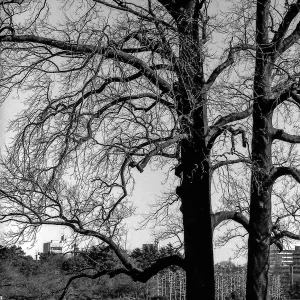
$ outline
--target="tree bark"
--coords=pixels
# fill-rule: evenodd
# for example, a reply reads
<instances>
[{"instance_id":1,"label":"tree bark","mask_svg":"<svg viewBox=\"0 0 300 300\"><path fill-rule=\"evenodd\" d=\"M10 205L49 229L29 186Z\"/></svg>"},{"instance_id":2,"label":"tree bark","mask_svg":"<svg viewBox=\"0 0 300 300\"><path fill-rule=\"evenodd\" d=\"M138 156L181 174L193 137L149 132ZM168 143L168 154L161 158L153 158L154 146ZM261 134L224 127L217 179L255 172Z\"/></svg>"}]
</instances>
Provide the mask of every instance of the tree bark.
<instances>
[{"instance_id":1,"label":"tree bark","mask_svg":"<svg viewBox=\"0 0 300 300\"><path fill-rule=\"evenodd\" d=\"M272 114L268 104L270 93L271 67L269 54L267 50L268 42L268 19L270 0L257 1L256 38L257 47L256 54L256 60L254 80L253 128L252 141L252 169L250 199L249 237L248 244L248 260L247 277L246 300L264 300L268 298L269 251L271 239L271 193L272 189L269 184L269 176L272 165L272 159L271 152L272 140L270 136L272 125Z\"/></svg>"},{"instance_id":2,"label":"tree bark","mask_svg":"<svg viewBox=\"0 0 300 300\"><path fill-rule=\"evenodd\" d=\"M262 122L256 121L258 113L254 118L253 139L252 143L253 155L253 168L251 182L250 209L249 231L248 250L247 286L247 300L262 300L268 299L268 282L269 260L269 250L271 242L271 187L269 187L267 183L268 175L271 165L271 143L265 134L262 133L268 129L261 127L264 125L256 123L267 123L270 117L266 117L265 121Z\"/></svg>"},{"instance_id":3,"label":"tree bark","mask_svg":"<svg viewBox=\"0 0 300 300\"><path fill-rule=\"evenodd\" d=\"M199 33L199 23L200 4L196 1L186 1L179 13L175 13L179 34L180 44L177 76L179 85L178 89L179 93L177 100L181 120L180 124L183 132L187 138L181 141L181 185L177 188L177 192L182 202L186 275L186 300L198 299L205 295L205 299L215 300L214 266L213 253L213 234L211 216L210 168L209 156L210 151L206 141L208 128L207 113L207 99L203 90L204 82L202 43Z\"/></svg>"},{"instance_id":4,"label":"tree bark","mask_svg":"<svg viewBox=\"0 0 300 300\"><path fill-rule=\"evenodd\" d=\"M214 289L214 272L213 249L213 234L211 222L210 180L209 171L209 162L205 152L199 153L198 143L193 144L193 141L184 141L182 145L182 161L183 167L182 184L177 190L182 200L182 206L184 233L185 259L186 273L186 281L187 300L195 299L199 299L200 295L205 295L205 299L213 300L215 298Z\"/></svg>"}]
</instances>

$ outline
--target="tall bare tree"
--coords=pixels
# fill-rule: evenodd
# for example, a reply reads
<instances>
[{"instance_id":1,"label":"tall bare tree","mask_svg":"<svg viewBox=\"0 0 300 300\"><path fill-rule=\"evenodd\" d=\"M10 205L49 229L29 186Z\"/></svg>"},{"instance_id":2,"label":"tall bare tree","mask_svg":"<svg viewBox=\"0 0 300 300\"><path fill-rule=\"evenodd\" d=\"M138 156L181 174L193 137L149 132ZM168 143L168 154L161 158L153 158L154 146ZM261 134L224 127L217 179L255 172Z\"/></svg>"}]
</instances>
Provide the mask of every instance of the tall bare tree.
<instances>
[{"instance_id":1,"label":"tall bare tree","mask_svg":"<svg viewBox=\"0 0 300 300\"><path fill-rule=\"evenodd\" d=\"M124 273L139 281L145 281L162 269L173 264L183 267L187 273L187 300L206 295L206 299L214 299L213 228L224 219L235 219L246 226L245 219L236 212L221 212L211 217L211 179L213 170L236 163L249 162L247 158L247 142L243 126L237 122L249 118L252 112L249 82L240 75L245 71L237 69L224 74L241 51L252 51L256 48L245 38L232 39L228 36L221 56L214 59L211 43L230 28L228 20L217 16L209 18L209 1L190 0L186 1L151 1L135 2L112 0L65 1L59 9L55 9L56 1L1 1L1 18L0 41L2 73L0 91L2 100L21 93L26 96L25 109L11 125L16 134L7 156L2 161L1 190L1 222L11 222L17 225L10 234L12 240L34 236L38 227L47 224L67 226L79 235L98 239L106 243L114 250L122 265L119 269L84 275L93 278L106 274L114 275ZM133 167L141 173L150 162L158 167L169 165L180 179L176 192L181 202L184 236L184 260L177 256L160 259L144 271L138 268L120 246L124 220L134 212L128 198L133 187ZM240 137L246 150L239 150L235 144L235 139ZM219 145L227 145L230 141L231 150L224 146L225 155ZM227 89L222 83L227 82Z\"/></svg>"},{"instance_id":2,"label":"tall bare tree","mask_svg":"<svg viewBox=\"0 0 300 300\"><path fill-rule=\"evenodd\" d=\"M278 141L295 144L300 142L297 126L293 126L298 117L293 114L294 108L285 114L287 122L289 116L292 127L284 126L283 120L277 124L284 129L278 129L273 126L275 119L274 117L280 107L298 104L300 98L297 92L297 85L291 84L299 72L298 66L299 58L297 53L300 28L300 1L287 1L283 3L267 0L258 0L257 4L256 23L256 48L254 81L252 155L252 170L250 200L250 209L248 254L247 299L267 299L269 259L269 249L273 230L278 224L272 222L271 214L272 210L272 193L274 183L283 176L291 176L298 182L300 178L295 155L291 155L284 161L284 155L280 155L273 149L278 149ZM283 199L283 205L291 199ZM293 134L288 133L285 129L292 130ZM289 212L296 217L296 211ZM273 157L276 152L279 157ZM286 153L293 154L293 150Z\"/></svg>"},{"instance_id":3,"label":"tall bare tree","mask_svg":"<svg viewBox=\"0 0 300 300\"><path fill-rule=\"evenodd\" d=\"M269 247L274 242L281 248L282 238L286 238L299 240L299 235L291 232L299 231L299 195L297 182L300 182L299 163L299 150L297 146L299 142L298 112L300 97L299 84L296 80L299 76L299 48L298 44L300 28L299 21L300 1L290 1L282 3L274 1L252 1L243 6L239 13L248 12L248 28L256 28L255 43L256 53L253 57L255 64L253 90L253 120L251 154L251 178L250 197L244 189L239 187L237 179L230 175L232 183L228 194L224 193L224 199L231 203L227 207L238 206L239 210L250 214L250 221L239 214L239 222L249 232L248 255L247 293L247 299L268 299ZM233 210L226 212L221 212L214 215L212 220L229 219L229 215L237 215ZM246 205L239 205L241 197L245 198ZM245 39L239 38L244 42L252 36L245 33ZM256 14L250 15L254 4L256 8ZM239 90L240 96L245 96L245 93ZM230 165L228 161L224 163L228 169ZM212 169L218 166L224 162L218 162ZM234 193L238 201L233 201ZM250 199L250 212L247 206Z\"/></svg>"}]
</instances>

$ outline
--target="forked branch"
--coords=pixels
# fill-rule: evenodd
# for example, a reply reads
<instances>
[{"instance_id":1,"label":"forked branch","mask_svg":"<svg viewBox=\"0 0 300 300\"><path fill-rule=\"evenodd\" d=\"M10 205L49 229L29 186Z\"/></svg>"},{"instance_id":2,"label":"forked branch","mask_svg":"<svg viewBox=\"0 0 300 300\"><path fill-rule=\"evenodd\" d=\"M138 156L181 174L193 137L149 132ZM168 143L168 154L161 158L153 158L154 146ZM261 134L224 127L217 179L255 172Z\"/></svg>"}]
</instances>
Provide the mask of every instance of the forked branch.
<instances>
[{"instance_id":1,"label":"forked branch","mask_svg":"<svg viewBox=\"0 0 300 300\"><path fill-rule=\"evenodd\" d=\"M124 268L120 268L108 270L104 270L93 274L80 274L73 276L69 279L67 284L64 289L59 299L63 300L66 294L68 289L73 281L80 278L86 278L95 279L108 274L111 278L116 276L120 274L125 274L132 278L135 282L137 281L145 283L146 282L160 271L166 268L173 266L177 266L185 269L184 259L177 255L171 255L173 256L164 257L159 259L149 267L143 270L135 268L130 271Z\"/></svg>"},{"instance_id":2,"label":"forked branch","mask_svg":"<svg viewBox=\"0 0 300 300\"><path fill-rule=\"evenodd\" d=\"M300 182L300 170L296 168L292 167L280 166L282 167L277 167L272 170L269 177L270 177L270 179L268 183L270 185L274 183L279 177L284 176L292 176L299 184Z\"/></svg>"}]
</instances>

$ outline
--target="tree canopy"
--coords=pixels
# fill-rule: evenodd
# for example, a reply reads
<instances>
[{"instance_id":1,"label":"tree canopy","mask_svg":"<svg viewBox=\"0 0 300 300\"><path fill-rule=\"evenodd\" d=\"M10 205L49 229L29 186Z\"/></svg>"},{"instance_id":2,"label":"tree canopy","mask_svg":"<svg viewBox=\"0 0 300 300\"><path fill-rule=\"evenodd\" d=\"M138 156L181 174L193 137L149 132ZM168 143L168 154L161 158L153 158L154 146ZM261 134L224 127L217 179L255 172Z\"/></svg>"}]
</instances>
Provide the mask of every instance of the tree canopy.
<instances>
[{"instance_id":1,"label":"tree canopy","mask_svg":"<svg viewBox=\"0 0 300 300\"><path fill-rule=\"evenodd\" d=\"M114 276L123 272L134 280L144 282L161 270L174 264L185 269L187 280L187 300L195 299L195 295L204 294L212 300L214 295L213 231L222 221L233 220L249 232L249 257L247 299L265 299L267 295L269 244L276 243L281 248L283 237L300 238L291 232L297 225L298 200L297 186L289 181L287 190L276 185L282 177L288 175L300 182L297 167L298 148L290 146L286 156L282 142L299 143L293 105L299 105L299 97L294 82L298 75L299 1L287 1L283 3L269 0L229 2L187 0L131 1L103 0L69 1L2 0L0 29L1 75L0 93L3 101L18 96L25 96L24 109L10 125L16 136L1 161L0 189L1 203L0 221L16 225L9 234L10 241L33 239L40 226L48 224L66 226L78 237L100 240L113 250L120 263L116 268L105 269L88 276L95 278L105 275ZM149 166L156 169L167 169L167 175L173 183L171 193L164 194L147 220L155 220L166 228L156 236L163 238L178 236L184 251L184 257L174 253L157 259L147 266L138 266L128 255L122 246L126 219L134 214L134 207L130 201L135 172L142 172ZM221 197L218 210L212 210L212 194ZM276 122L287 127L278 129L273 126ZM295 130L294 134L287 133L286 128ZM290 194L295 200L285 200Z\"/></svg>"},{"instance_id":2,"label":"tree canopy","mask_svg":"<svg viewBox=\"0 0 300 300\"><path fill-rule=\"evenodd\" d=\"M13 146L2 161L1 192L3 221L15 220L19 225L10 238L31 237L40 225L47 224L68 226L78 235L100 239L112 248L123 265L117 272L127 273L135 280L145 281L161 269L173 264L186 267L188 298L203 292L213 299L214 283L212 230L224 218L239 219L239 213L228 213L211 218L211 180L213 171L220 167L247 161L247 142L243 127L230 124L249 117L252 110L249 97L231 97L238 88L247 94L247 86L227 71L241 51L252 51L256 47L237 38L233 43L225 34L224 48L214 57L210 52L210 48L218 34L224 33L224 27L231 32L230 25L219 14L210 19L210 1L171 2L167 1L133 3L121 1L65 1L59 11L55 6L60 2L4 1L2 9L4 15L0 41L3 65L2 69L1 92L4 99L19 90L26 94L25 109L12 124L15 134ZM173 178L175 197L183 217L185 259L175 255L158 260L145 271L135 267L120 246L124 220L135 212L127 199L133 186L133 177L135 170L142 172L148 164L157 167L168 166L181 180ZM233 146L229 159L224 161L223 151L217 146L241 136L245 150ZM224 86L226 77L232 78L231 83ZM212 88L219 78L219 88ZM54 17L59 13L59 21ZM201 257L207 258L204 264ZM232 69L237 74L241 71Z\"/></svg>"}]
</instances>

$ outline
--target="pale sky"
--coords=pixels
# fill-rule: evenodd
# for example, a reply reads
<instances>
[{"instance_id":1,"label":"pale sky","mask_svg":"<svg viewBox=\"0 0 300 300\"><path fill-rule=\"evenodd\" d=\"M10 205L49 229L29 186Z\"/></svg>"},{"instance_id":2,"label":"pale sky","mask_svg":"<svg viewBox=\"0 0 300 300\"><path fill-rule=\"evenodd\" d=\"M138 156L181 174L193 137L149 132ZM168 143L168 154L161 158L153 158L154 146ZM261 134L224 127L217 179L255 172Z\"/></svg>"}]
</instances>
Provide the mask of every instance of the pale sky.
<instances>
[{"instance_id":1,"label":"pale sky","mask_svg":"<svg viewBox=\"0 0 300 300\"><path fill-rule=\"evenodd\" d=\"M157 194L158 196L163 189L162 182L164 179L163 172L158 171L154 172L148 168L140 175L137 171L135 174L136 186L131 200L138 206L138 213L147 211L147 203L151 203ZM0 106L0 145L2 149L4 145L8 143L12 133L9 133L8 122L19 112L22 107L21 103L22 99L11 99ZM32 248L32 245L23 245L23 249L30 255L34 256L36 252L42 252L42 244L51 240L59 240L62 234L66 234L62 228L58 228L54 226L44 226L38 235L38 241ZM152 241L149 230L138 231L131 229L128 235L128 241L127 245L130 250L136 247L141 247L143 243L148 243ZM233 250L235 242L231 243L219 249L215 249L215 262L227 260L233 256ZM136 222L140 219L138 217L130 219L128 226L133 227L137 226ZM237 262L244 263L246 259L238 259ZM0 224L0 230L4 231L4 226ZM199 239L201 239L201 233L199 233Z\"/></svg>"},{"instance_id":2,"label":"pale sky","mask_svg":"<svg viewBox=\"0 0 300 300\"><path fill-rule=\"evenodd\" d=\"M151 171L149 167L142 173L135 171L135 176L136 186L131 199L138 207L137 212L137 217L130 218L128 225L131 229L128 234L128 240L127 245L128 249L133 249L137 247L141 247L143 243L148 243L154 241L150 235L150 230L134 230L138 225L139 218L138 214L147 212L148 208L147 204L152 202L156 196L160 195L164 187L161 183L164 179L163 171ZM8 122L22 109L22 99L12 99L3 103L0 107L0 141L1 150L2 152L4 144L9 144L9 138L13 135L9 131ZM43 226L38 235L38 242L34 245L27 244L22 246L25 252L33 256L38 252L42 252L42 244L51 240L59 240L62 235L68 232L62 228L54 226ZM231 257L233 257L233 249L236 242L232 242L227 245L219 249L215 249L215 262L227 260ZM240 263L244 263L245 259L241 258L233 261ZM4 230L3 224L0 224L0 231ZM199 238L201 238L201 233L199 233Z\"/></svg>"}]
</instances>

